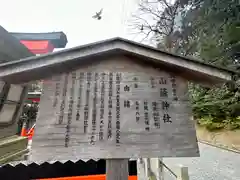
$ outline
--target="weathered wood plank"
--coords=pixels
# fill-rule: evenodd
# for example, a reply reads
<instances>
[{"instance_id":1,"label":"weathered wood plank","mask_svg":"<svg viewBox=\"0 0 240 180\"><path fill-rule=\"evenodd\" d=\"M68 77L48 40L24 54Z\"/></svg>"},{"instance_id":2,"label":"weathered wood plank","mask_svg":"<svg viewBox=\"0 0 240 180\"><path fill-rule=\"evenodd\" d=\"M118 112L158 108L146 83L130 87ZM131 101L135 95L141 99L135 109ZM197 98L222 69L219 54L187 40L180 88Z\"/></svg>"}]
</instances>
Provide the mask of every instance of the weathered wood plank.
<instances>
[{"instance_id":1,"label":"weathered wood plank","mask_svg":"<svg viewBox=\"0 0 240 180\"><path fill-rule=\"evenodd\" d=\"M106 180L127 180L129 175L128 168L128 159L107 159L106 162Z\"/></svg>"},{"instance_id":2,"label":"weathered wood plank","mask_svg":"<svg viewBox=\"0 0 240 180\"><path fill-rule=\"evenodd\" d=\"M28 151L27 148L28 140L26 137L13 136L6 138L2 138L0 142L0 164L2 164L10 161L11 160L15 159Z\"/></svg>"},{"instance_id":3,"label":"weathered wood plank","mask_svg":"<svg viewBox=\"0 0 240 180\"><path fill-rule=\"evenodd\" d=\"M32 161L45 160L60 160L88 158L103 158L158 157L186 157L199 155L194 126L194 124L189 118L191 115L191 110L189 106L187 88L187 82L177 75L174 79L172 74L167 73L163 70L158 70L146 67L127 61L118 61L112 60L99 64L95 64L90 67L87 66L68 74L63 74L59 77L54 77L46 81L41 99L39 116L37 120L36 131L33 139L32 156ZM118 87L117 76L120 75L120 90L118 91ZM118 115L120 123L120 140L119 138Z\"/></svg>"}]
</instances>

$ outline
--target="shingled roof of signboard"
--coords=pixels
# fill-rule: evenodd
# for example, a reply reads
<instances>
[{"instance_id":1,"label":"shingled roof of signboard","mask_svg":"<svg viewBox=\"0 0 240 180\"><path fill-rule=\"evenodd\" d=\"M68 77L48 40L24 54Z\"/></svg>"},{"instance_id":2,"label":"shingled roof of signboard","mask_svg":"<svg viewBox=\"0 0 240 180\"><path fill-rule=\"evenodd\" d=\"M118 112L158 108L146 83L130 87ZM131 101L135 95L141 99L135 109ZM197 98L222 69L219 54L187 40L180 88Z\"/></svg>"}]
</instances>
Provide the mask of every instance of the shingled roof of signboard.
<instances>
[{"instance_id":1,"label":"shingled roof of signboard","mask_svg":"<svg viewBox=\"0 0 240 180\"><path fill-rule=\"evenodd\" d=\"M166 70L177 73L188 80L202 83L211 84L222 83L222 82L235 80L239 77L239 73L228 69L211 65L198 60L191 59L159 50L155 48L132 41L117 37L109 39L75 47L39 56L31 57L6 63L0 65L0 78L11 83L21 83L49 77L54 73L58 73L66 71L66 69L71 70L84 64L92 63L92 61L98 61L107 57L116 56L126 56L138 60L139 63L146 63L155 67L165 68Z\"/></svg>"}]
</instances>

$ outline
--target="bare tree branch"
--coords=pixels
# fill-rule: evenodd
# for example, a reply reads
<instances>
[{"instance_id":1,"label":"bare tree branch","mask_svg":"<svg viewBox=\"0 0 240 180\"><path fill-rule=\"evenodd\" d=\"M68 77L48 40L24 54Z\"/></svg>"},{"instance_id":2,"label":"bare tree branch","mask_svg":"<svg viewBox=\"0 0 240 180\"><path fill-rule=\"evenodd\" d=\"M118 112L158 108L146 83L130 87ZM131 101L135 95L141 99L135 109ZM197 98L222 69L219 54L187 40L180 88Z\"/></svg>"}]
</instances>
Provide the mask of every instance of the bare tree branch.
<instances>
[{"instance_id":1,"label":"bare tree branch","mask_svg":"<svg viewBox=\"0 0 240 180\"><path fill-rule=\"evenodd\" d=\"M158 46L169 51L175 51L185 55L192 53L192 50L196 45L190 41L189 37L189 31L179 31L178 27L182 27L182 24L178 21L182 20L177 19L180 13L184 12L184 3L188 4L188 0L183 2L180 0L176 0L174 3L169 0L140 0L139 7L137 13L132 16L132 20L131 25L135 31L138 31L138 33L143 35L142 41L149 39L155 39L155 43L160 45ZM194 32L191 30L191 36L194 36ZM178 22L181 25L177 25Z\"/></svg>"}]
</instances>

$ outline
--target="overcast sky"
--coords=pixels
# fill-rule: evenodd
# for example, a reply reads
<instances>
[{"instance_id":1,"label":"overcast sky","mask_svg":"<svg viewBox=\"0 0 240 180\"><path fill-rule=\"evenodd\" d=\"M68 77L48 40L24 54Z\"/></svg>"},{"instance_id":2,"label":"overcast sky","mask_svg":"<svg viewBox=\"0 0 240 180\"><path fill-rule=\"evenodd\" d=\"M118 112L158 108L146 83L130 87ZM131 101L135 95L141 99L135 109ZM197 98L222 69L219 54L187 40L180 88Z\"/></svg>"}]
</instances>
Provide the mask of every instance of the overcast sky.
<instances>
[{"instance_id":1,"label":"overcast sky","mask_svg":"<svg viewBox=\"0 0 240 180\"><path fill-rule=\"evenodd\" d=\"M42 0L38 1L34 0L0 0L1 4L0 9L0 24L7 30L11 32L43 32L62 31L67 34L68 40L67 47L71 47L108 38L118 36L131 38L126 31L127 20L129 19L131 13L136 9L138 0ZM103 19L99 21L92 18L95 12L100 10L103 7Z\"/></svg>"}]
</instances>

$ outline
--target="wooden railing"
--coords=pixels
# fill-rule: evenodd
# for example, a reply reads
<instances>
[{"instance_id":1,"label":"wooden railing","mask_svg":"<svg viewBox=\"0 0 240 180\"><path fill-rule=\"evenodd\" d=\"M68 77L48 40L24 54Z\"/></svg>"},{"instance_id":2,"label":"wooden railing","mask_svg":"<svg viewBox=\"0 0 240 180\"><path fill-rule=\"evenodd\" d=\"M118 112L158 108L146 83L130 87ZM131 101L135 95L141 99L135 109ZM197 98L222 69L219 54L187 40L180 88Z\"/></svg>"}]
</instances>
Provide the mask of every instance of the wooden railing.
<instances>
[{"instance_id":1,"label":"wooden railing","mask_svg":"<svg viewBox=\"0 0 240 180\"><path fill-rule=\"evenodd\" d=\"M26 137L15 136L11 136L6 138L0 139L0 165L2 165L19 158L20 157L28 152L27 145L28 141Z\"/></svg>"},{"instance_id":2,"label":"wooden railing","mask_svg":"<svg viewBox=\"0 0 240 180\"><path fill-rule=\"evenodd\" d=\"M163 163L162 159L158 158L140 158L137 163L138 169L138 180L167 180L169 179L164 179L164 169L168 170L167 171L174 179L179 180L189 180L188 169L188 167L185 167L181 165L178 166L178 170L175 172L164 163Z\"/></svg>"}]
</instances>

